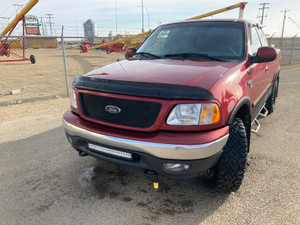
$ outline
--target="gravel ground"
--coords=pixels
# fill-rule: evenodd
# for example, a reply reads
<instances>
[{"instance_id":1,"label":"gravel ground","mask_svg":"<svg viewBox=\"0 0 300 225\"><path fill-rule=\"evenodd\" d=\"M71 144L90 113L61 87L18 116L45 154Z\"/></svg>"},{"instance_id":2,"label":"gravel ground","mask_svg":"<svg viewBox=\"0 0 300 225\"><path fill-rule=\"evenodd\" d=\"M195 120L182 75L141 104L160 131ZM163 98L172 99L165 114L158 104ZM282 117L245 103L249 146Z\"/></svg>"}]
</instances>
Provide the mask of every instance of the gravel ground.
<instances>
[{"instance_id":1,"label":"gravel ground","mask_svg":"<svg viewBox=\"0 0 300 225\"><path fill-rule=\"evenodd\" d=\"M252 133L252 139L247 171L242 185L238 192L229 194L220 194L208 189L196 179L178 180L162 179L159 190L155 191L140 171L123 168L88 157L80 158L68 144L61 126L62 113L69 107L69 99L65 98L0 107L1 116L0 125L0 224L210 224L300 224L300 169L299 140L300 124L298 118L300 114L300 70L296 68L285 69L281 71L280 90L275 112L268 117L260 119L262 127L258 135Z\"/></svg>"}]
</instances>

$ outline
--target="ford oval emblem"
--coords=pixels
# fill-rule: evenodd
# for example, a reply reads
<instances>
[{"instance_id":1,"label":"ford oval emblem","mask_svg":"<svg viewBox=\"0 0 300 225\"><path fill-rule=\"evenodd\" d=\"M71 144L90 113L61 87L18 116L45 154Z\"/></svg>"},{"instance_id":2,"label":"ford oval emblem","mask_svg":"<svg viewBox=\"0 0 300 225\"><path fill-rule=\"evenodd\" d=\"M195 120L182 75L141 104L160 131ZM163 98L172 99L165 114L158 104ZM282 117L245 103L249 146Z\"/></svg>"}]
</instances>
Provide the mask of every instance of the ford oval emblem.
<instances>
[{"instance_id":1,"label":"ford oval emblem","mask_svg":"<svg viewBox=\"0 0 300 225\"><path fill-rule=\"evenodd\" d=\"M117 114L121 112L121 109L119 107L112 105L107 105L105 108L106 111L113 114Z\"/></svg>"}]
</instances>

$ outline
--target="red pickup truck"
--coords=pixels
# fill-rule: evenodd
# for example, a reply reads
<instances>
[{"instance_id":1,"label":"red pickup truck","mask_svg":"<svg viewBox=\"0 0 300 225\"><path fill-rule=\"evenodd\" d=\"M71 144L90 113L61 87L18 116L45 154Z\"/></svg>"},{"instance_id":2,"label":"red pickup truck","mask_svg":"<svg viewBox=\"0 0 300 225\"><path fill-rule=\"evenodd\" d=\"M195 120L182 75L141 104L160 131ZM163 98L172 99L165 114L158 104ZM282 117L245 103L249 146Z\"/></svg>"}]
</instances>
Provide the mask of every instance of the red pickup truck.
<instances>
[{"instance_id":1,"label":"red pickup truck","mask_svg":"<svg viewBox=\"0 0 300 225\"><path fill-rule=\"evenodd\" d=\"M95 70L74 79L71 100L71 109L64 114L63 122L67 138L72 146L83 156L89 155L100 159L144 170L146 176L156 179L158 175L173 177L183 177L204 176L212 187L222 191L237 191L243 180L250 143L251 127L260 113L267 114L273 112L278 91L280 64L280 51L269 46L260 26L255 23L240 19L230 20L201 20L177 22L159 26L143 43L138 49L128 48L125 59Z\"/></svg>"}]
</instances>

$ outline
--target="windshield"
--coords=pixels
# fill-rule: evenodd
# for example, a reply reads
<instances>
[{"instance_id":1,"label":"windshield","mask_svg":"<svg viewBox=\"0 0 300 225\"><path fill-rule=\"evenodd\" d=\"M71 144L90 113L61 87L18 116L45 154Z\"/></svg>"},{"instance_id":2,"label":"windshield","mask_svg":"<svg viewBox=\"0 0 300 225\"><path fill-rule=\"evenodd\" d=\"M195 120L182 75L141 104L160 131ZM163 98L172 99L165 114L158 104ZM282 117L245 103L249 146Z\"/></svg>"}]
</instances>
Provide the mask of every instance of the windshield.
<instances>
[{"instance_id":1,"label":"windshield","mask_svg":"<svg viewBox=\"0 0 300 225\"><path fill-rule=\"evenodd\" d=\"M216 21L212 22L206 21L208 22L197 22L173 24L162 26L156 29L140 47L137 52L136 57L143 58L160 58L181 59L222 61L239 60L244 59L245 47L244 23L235 22L222 22Z\"/></svg>"}]
</instances>

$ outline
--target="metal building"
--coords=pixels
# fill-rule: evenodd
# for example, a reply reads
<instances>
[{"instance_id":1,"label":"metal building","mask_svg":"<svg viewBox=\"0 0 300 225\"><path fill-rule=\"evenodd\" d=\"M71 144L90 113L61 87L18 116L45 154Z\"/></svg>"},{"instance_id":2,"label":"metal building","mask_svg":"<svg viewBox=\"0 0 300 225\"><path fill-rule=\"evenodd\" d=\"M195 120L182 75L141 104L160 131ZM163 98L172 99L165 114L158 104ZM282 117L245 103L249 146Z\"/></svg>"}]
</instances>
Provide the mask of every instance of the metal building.
<instances>
[{"instance_id":1,"label":"metal building","mask_svg":"<svg viewBox=\"0 0 300 225\"><path fill-rule=\"evenodd\" d=\"M83 24L84 28L84 34L86 39L91 42L94 42L94 38L97 37L97 25L90 19L89 19Z\"/></svg>"}]
</instances>

